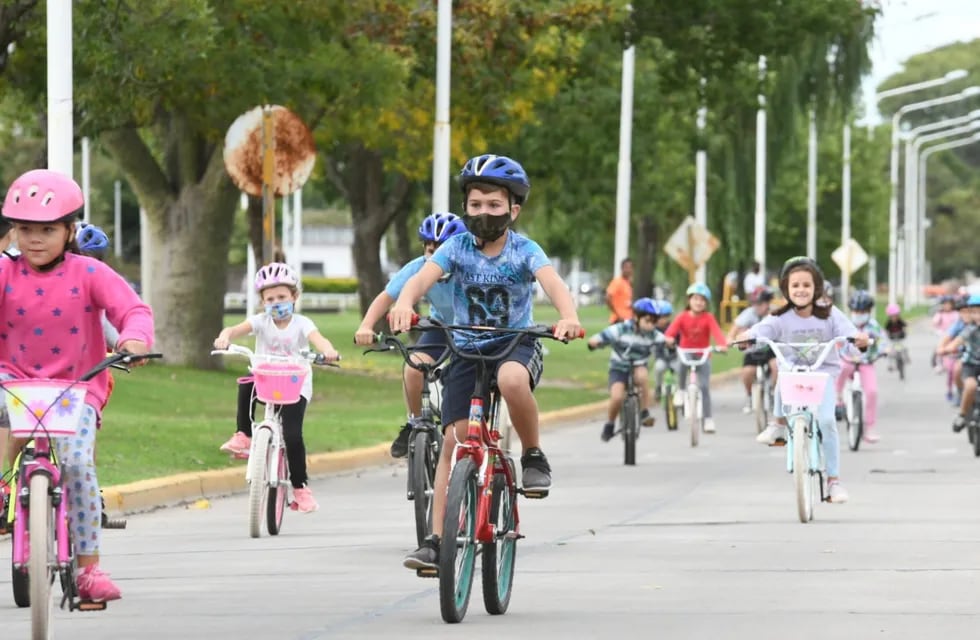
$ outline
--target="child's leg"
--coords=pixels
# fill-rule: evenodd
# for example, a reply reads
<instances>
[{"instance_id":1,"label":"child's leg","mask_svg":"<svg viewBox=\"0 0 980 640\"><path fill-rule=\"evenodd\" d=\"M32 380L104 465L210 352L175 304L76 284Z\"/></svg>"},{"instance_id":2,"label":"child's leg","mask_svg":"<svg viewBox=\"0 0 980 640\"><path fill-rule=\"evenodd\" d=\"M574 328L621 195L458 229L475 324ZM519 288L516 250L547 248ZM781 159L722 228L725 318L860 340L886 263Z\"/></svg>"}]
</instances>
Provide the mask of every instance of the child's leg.
<instances>
[{"instance_id":1,"label":"child's leg","mask_svg":"<svg viewBox=\"0 0 980 640\"><path fill-rule=\"evenodd\" d=\"M872 366L864 366L860 368L860 373L865 401L865 410L864 417L866 426L870 429L876 425L878 390L876 369Z\"/></svg>"},{"instance_id":2,"label":"child's leg","mask_svg":"<svg viewBox=\"0 0 980 640\"><path fill-rule=\"evenodd\" d=\"M442 538L449 479L455 452L455 443L465 441L468 428L468 419L454 421L450 427L445 430L445 437L434 479L432 511L432 535Z\"/></svg>"},{"instance_id":3,"label":"child's leg","mask_svg":"<svg viewBox=\"0 0 980 640\"><path fill-rule=\"evenodd\" d=\"M710 357L697 371L698 384L701 390L703 407L703 417L707 419L712 417L712 407L710 391L711 363Z\"/></svg>"},{"instance_id":4,"label":"child's leg","mask_svg":"<svg viewBox=\"0 0 980 640\"><path fill-rule=\"evenodd\" d=\"M648 379L648 373L646 365L638 365L633 368L634 385L639 391L641 409L648 410L650 397Z\"/></svg>"},{"instance_id":5,"label":"child's leg","mask_svg":"<svg viewBox=\"0 0 980 640\"><path fill-rule=\"evenodd\" d=\"M843 403L842 392L848 380L852 377L855 367L854 363L842 360L841 365L841 370L835 382L836 394L836 399L837 403Z\"/></svg>"},{"instance_id":6,"label":"child's leg","mask_svg":"<svg viewBox=\"0 0 980 640\"><path fill-rule=\"evenodd\" d=\"M532 391L539 381L543 370L543 363L540 343L536 340L528 340L521 343L512 353L508 360L501 363L497 370L497 387L507 403L512 423L522 442L522 452L527 453L529 449L539 448L538 407Z\"/></svg>"},{"instance_id":7,"label":"child's leg","mask_svg":"<svg viewBox=\"0 0 980 640\"><path fill-rule=\"evenodd\" d=\"M834 411L835 407L836 394L832 385L827 384L824 398L817 411L816 417L822 434L827 480L836 480L840 474L840 445L836 419Z\"/></svg>"},{"instance_id":8,"label":"child's leg","mask_svg":"<svg viewBox=\"0 0 980 640\"><path fill-rule=\"evenodd\" d=\"M975 375L964 376L963 383L963 389L960 414L964 417L968 418L973 410L974 398L978 385L978 381ZM972 370L968 371L972 374Z\"/></svg>"},{"instance_id":9,"label":"child's leg","mask_svg":"<svg viewBox=\"0 0 980 640\"><path fill-rule=\"evenodd\" d=\"M246 383L240 383L238 388L237 409L237 431L251 437L252 433L252 426L255 404L253 397L254 383L248 382Z\"/></svg>"},{"instance_id":10,"label":"child's leg","mask_svg":"<svg viewBox=\"0 0 980 640\"><path fill-rule=\"evenodd\" d=\"M75 550L80 567L98 564L101 538L101 498L94 460L97 412L93 406L86 405L83 410L79 430L75 437L61 437L52 439L61 466L69 501L67 510L69 523L73 536Z\"/></svg>"},{"instance_id":11,"label":"child's leg","mask_svg":"<svg viewBox=\"0 0 980 640\"><path fill-rule=\"evenodd\" d=\"M306 460L306 451L302 432L305 410L307 403L306 398L301 397L298 403L280 406L280 416L282 424L283 437L286 448L286 455L289 466L291 483L294 489L301 488L307 484L308 480Z\"/></svg>"},{"instance_id":12,"label":"child's leg","mask_svg":"<svg viewBox=\"0 0 980 640\"><path fill-rule=\"evenodd\" d=\"M622 403L625 397L625 384L621 382L612 382L609 389L610 395L608 410L607 414L609 423L615 423L620 411Z\"/></svg>"},{"instance_id":13,"label":"child's leg","mask_svg":"<svg viewBox=\"0 0 980 640\"><path fill-rule=\"evenodd\" d=\"M668 365L666 361L662 359L656 359L654 367L655 385L655 389L659 392L662 388L665 375Z\"/></svg>"}]
</instances>

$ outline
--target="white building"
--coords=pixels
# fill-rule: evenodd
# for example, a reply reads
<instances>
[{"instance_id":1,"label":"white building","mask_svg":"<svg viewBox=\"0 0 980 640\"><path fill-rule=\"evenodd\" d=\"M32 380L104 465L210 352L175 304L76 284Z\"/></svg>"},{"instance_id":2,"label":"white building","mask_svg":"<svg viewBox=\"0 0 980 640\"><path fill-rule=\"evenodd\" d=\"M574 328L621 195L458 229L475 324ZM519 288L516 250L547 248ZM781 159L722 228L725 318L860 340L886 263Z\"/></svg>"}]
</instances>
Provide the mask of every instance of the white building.
<instances>
[{"instance_id":1,"label":"white building","mask_svg":"<svg viewBox=\"0 0 980 640\"><path fill-rule=\"evenodd\" d=\"M355 278L356 274L353 254L354 234L352 227L346 227L315 225L303 225L302 244L298 257L286 254L292 264L301 264L302 274L308 276L319 276L333 278ZM382 267L386 272L390 270L385 243L381 242L380 257Z\"/></svg>"}]
</instances>

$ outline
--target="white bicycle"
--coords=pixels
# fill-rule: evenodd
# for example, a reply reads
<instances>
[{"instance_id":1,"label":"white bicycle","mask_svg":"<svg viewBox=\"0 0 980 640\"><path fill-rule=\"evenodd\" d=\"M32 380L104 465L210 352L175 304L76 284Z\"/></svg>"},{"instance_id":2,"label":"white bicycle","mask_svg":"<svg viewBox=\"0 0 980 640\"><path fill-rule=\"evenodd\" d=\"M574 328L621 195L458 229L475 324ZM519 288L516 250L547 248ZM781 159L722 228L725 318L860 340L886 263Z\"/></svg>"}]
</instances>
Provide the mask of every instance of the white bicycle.
<instances>
[{"instance_id":1,"label":"white bicycle","mask_svg":"<svg viewBox=\"0 0 980 640\"><path fill-rule=\"evenodd\" d=\"M249 358L252 377L242 378L238 382L254 381L253 398L266 405L263 420L252 425L252 435L245 480L249 487L249 512L248 521L250 538L261 537L261 521L264 513L268 535L278 535L281 529L283 517L288 501L289 471L280 412L281 406L298 402L304 381L311 372L310 363L321 365L331 364L324 360L322 355L311 351L303 351L299 357L258 354L243 346L232 344L225 350L213 350L211 355L235 355Z\"/></svg>"},{"instance_id":2,"label":"white bicycle","mask_svg":"<svg viewBox=\"0 0 980 640\"><path fill-rule=\"evenodd\" d=\"M842 392L844 403L844 413L843 417L846 423L848 440L848 444L851 451L858 451L865 429L865 403L863 385L860 373L862 367L873 367L875 361L882 358L885 354L880 354L868 363L849 358L842 358L855 367Z\"/></svg>"},{"instance_id":3,"label":"white bicycle","mask_svg":"<svg viewBox=\"0 0 980 640\"><path fill-rule=\"evenodd\" d=\"M721 352L721 348L715 347L700 349L680 348L679 346L676 350L680 363L688 369L688 379L684 401L684 415L690 426L691 447L697 447L699 442L699 437L704 425L704 417L703 396L697 378L697 369L706 363L712 352Z\"/></svg>"}]
</instances>

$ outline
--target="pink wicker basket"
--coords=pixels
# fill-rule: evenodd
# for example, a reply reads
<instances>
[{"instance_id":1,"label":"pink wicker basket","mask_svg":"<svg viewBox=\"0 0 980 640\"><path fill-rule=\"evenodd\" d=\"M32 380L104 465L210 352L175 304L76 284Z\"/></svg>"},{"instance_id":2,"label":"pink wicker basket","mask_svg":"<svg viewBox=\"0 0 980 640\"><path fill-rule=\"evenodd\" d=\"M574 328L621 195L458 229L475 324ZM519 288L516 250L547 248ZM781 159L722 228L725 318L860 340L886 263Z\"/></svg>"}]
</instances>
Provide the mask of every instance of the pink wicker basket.
<instances>
[{"instance_id":1,"label":"pink wicker basket","mask_svg":"<svg viewBox=\"0 0 980 640\"><path fill-rule=\"evenodd\" d=\"M780 371L778 381L781 401L784 405L816 407L822 403L830 376L826 373L814 372L802 372Z\"/></svg>"},{"instance_id":2,"label":"pink wicker basket","mask_svg":"<svg viewBox=\"0 0 980 640\"><path fill-rule=\"evenodd\" d=\"M294 404L300 400L302 388L308 372L308 367L301 364L282 362L263 362L252 366L252 373L254 380L256 397L260 402L275 404Z\"/></svg>"}]
</instances>

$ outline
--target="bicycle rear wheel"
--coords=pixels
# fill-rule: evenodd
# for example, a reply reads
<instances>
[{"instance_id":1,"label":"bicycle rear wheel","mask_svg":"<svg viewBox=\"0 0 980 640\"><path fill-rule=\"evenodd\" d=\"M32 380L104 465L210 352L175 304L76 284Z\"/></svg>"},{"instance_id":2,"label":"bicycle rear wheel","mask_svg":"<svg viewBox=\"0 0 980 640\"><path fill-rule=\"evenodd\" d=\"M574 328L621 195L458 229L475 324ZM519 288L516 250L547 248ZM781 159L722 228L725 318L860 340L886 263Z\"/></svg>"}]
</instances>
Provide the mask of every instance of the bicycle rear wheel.
<instances>
[{"instance_id":1,"label":"bicycle rear wheel","mask_svg":"<svg viewBox=\"0 0 980 640\"><path fill-rule=\"evenodd\" d=\"M427 429L418 431L415 435L411 456L413 501L414 507L417 542L420 547L432 528L432 505L434 490L434 479L439 453L431 432Z\"/></svg>"},{"instance_id":2,"label":"bicycle rear wheel","mask_svg":"<svg viewBox=\"0 0 980 640\"><path fill-rule=\"evenodd\" d=\"M35 473L30 480L29 516L28 537L30 544L30 554L28 562L29 573L32 634L33 640L47 640L49 636L53 556L53 510L50 493L51 481L50 477L42 473Z\"/></svg>"},{"instance_id":3,"label":"bicycle rear wheel","mask_svg":"<svg viewBox=\"0 0 980 640\"><path fill-rule=\"evenodd\" d=\"M490 510L490 518L495 527L495 538L493 542L483 544L481 562L484 604L487 612L493 615L506 613L511 595L515 566L517 534L516 529L517 517L517 501L516 486L512 484L508 485L505 475L501 470L494 474L493 487L493 495ZM514 463L509 459L504 459L511 473L512 482L515 477Z\"/></svg>"},{"instance_id":4,"label":"bicycle rear wheel","mask_svg":"<svg viewBox=\"0 0 980 640\"><path fill-rule=\"evenodd\" d=\"M813 485L810 467L810 444L806 433L807 423L806 418L800 417L794 421L792 429L793 451L793 473L796 490L798 513L799 518L802 523L808 523L813 518Z\"/></svg>"},{"instance_id":5,"label":"bicycle rear wheel","mask_svg":"<svg viewBox=\"0 0 980 640\"><path fill-rule=\"evenodd\" d=\"M476 477L478 471L472 458L465 458L457 462L450 478L444 524L444 532L439 555L439 586L441 615L445 622L458 623L464 618L470 598L474 574L477 546L477 509L478 497Z\"/></svg>"},{"instance_id":6,"label":"bicycle rear wheel","mask_svg":"<svg viewBox=\"0 0 980 640\"><path fill-rule=\"evenodd\" d=\"M663 398L667 429L672 431L678 429L678 418L673 396L675 392L673 385L666 386L663 394Z\"/></svg>"},{"instance_id":7,"label":"bicycle rear wheel","mask_svg":"<svg viewBox=\"0 0 980 640\"><path fill-rule=\"evenodd\" d=\"M848 419L848 442L849 448L853 451L858 451L863 433L863 400L862 393L858 391L853 391L851 397L852 411Z\"/></svg>"},{"instance_id":8,"label":"bicycle rear wheel","mask_svg":"<svg viewBox=\"0 0 980 640\"><path fill-rule=\"evenodd\" d=\"M624 465L635 465L636 461L636 444L638 428L638 409L636 399L628 395L623 403L620 419L624 442Z\"/></svg>"},{"instance_id":9,"label":"bicycle rear wheel","mask_svg":"<svg viewBox=\"0 0 980 640\"><path fill-rule=\"evenodd\" d=\"M253 431L253 440L248 464L249 482L249 533L252 538L260 538L264 502L267 496L268 488L268 455L270 447L271 433L268 428L260 428Z\"/></svg>"},{"instance_id":10,"label":"bicycle rear wheel","mask_svg":"<svg viewBox=\"0 0 980 640\"><path fill-rule=\"evenodd\" d=\"M267 458L276 460L277 476L278 482L276 487L269 487L266 502L267 528L270 535L274 536L280 533L288 497L289 477L288 462L285 453L285 447L280 447L273 452L270 445Z\"/></svg>"}]
</instances>

